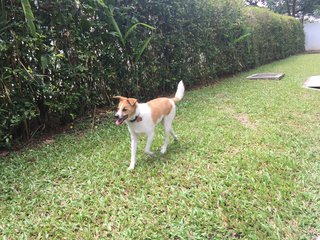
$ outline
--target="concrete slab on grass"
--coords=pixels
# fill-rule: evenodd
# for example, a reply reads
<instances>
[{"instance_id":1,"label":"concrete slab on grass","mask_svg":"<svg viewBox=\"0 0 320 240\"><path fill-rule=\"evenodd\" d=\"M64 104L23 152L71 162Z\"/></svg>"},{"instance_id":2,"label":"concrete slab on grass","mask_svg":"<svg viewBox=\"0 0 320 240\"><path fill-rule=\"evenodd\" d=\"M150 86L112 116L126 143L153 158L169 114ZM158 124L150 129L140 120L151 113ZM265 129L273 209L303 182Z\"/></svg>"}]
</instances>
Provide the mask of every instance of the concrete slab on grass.
<instances>
[{"instance_id":1,"label":"concrete slab on grass","mask_svg":"<svg viewBox=\"0 0 320 240\"><path fill-rule=\"evenodd\" d=\"M247 79L254 80L279 80L284 77L285 74L283 73L258 73L247 77Z\"/></svg>"},{"instance_id":2,"label":"concrete slab on grass","mask_svg":"<svg viewBox=\"0 0 320 240\"><path fill-rule=\"evenodd\" d=\"M307 88L318 90L320 90L320 76L312 76L310 77L309 77L307 81L304 83L304 87Z\"/></svg>"}]
</instances>

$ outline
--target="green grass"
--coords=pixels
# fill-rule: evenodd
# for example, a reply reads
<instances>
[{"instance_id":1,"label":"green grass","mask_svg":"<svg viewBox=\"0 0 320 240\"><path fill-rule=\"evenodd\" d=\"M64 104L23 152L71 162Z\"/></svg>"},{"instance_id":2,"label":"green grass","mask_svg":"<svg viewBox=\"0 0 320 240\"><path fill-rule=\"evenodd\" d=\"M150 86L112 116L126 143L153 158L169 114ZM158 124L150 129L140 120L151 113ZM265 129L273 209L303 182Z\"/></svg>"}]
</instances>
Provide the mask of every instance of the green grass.
<instances>
[{"instance_id":1,"label":"green grass","mask_svg":"<svg viewBox=\"0 0 320 240\"><path fill-rule=\"evenodd\" d=\"M320 55L297 55L224 80L210 87L187 92L183 101L179 103L177 116L173 126L181 141L169 145L167 154L162 157L159 153L152 159L143 153L145 138L141 140L138 149L136 170L132 173L127 170L130 160L130 139L126 126L116 127L112 120L99 125L97 129L85 132L81 135L56 135L54 143L15 153L0 161L0 236L5 239L212 239L311 239L320 234L319 214L320 210L320 123L320 91L308 90L300 87L309 75L320 75ZM280 81L247 81L244 77L257 72L285 72L287 77ZM163 139L162 130L159 126L152 150L159 152Z\"/></svg>"}]
</instances>

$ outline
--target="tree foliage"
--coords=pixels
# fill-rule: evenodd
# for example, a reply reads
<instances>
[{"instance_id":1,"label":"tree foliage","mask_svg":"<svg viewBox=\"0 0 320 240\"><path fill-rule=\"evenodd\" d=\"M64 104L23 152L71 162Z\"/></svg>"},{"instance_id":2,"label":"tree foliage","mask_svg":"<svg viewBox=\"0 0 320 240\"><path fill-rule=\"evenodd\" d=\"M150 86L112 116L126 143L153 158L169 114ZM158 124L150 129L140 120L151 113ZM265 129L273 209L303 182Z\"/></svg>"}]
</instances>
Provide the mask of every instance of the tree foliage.
<instances>
[{"instance_id":1,"label":"tree foliage","mask_svg":"<svg viewBox=\"0 0 320 240\"><path fill-rule=\"evenodd\" d=\"M320 0L246 0L247 4L257 6L258 4L266 6L275 12L282 14L285 14L289 16L298 17L303 19L304 16L311 15L316 15L320 8Z\"/></svg>"},{"instance_id":2,"label":"tree foliage","mask_svg":"<svg viewBox=\"0 0 320 240\"><path fill-rule=\"evenodd\" d=\"M111 96L120 94L137 97L142 100L173 90L177 82L182 79L190 86L212 81L218 77L240 71L303 51L303 31L300 23L292 18L276 15L264 9L253 9L248 12L241 0L172 0L126 0L118 1L86 0L22 1L0 0L0 102L0 146L9 146L14 139L23 137L27 139L44 129L71 121L99 105L112 105Z\"/></svg>"},{"instance_id":3,"label":"tree foliage","mask_svg":"<svg viewBox=\"0 0 320 240\"><path fill-rule=\"evenodd\" d=\"M244 1L248 4L246 5L253 6L259 6L260 3L261 5L266 3L266 0L246 0Z\"/></svg>"},{"instance_id":4,"label":"tree foliage","mask_svg":"<svg viewBox=\"0 0 320 240\"><path fill-rule=\"evenodd\" d=\"M304 16L309 14L313 16L314 12L320 4L320 0L271 0L267 0L268 4L269 7L276 12L283 14L285 13L286 14L290 16L299 17L303 18Z\"/></svg>"}]
</instances>

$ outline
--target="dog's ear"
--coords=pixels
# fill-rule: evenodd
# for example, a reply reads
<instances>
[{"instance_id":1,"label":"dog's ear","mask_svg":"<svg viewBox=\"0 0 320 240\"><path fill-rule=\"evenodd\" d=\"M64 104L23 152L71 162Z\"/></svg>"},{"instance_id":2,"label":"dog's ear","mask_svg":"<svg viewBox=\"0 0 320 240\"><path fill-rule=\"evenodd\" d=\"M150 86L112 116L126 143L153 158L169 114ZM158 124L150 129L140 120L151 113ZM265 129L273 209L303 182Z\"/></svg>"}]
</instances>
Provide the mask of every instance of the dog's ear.
<instances>
[{"instance_id":1,"label":"dog's ear","mask_svg":"<svg viewBox=\"0 0 320 240\"><path fill-rule=\"evenodd\" d=\"M119 99L121 101L125 100L126 98L127 97L117 96L112 97L115 99Z\"/></svg>"},{"instance_id":2,"label":"dog's ear","mask_svg":"<svg viewBox=\"0 0 320 240\"><path fill-rule=\"evenodd\" d=\"M137 99L133 98L128 98L127 100L130 105L133 106L137 103Z\"/></svg>"}]
</instances>

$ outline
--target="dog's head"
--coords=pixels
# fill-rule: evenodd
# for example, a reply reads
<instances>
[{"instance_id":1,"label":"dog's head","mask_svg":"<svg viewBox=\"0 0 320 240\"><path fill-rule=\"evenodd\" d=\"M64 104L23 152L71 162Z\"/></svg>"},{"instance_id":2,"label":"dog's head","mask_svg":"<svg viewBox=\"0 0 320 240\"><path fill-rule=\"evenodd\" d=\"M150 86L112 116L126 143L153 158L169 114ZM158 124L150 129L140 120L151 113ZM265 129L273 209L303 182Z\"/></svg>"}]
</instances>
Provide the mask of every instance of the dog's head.
<instances>
[{"instance_id":1,"label":"dog's head","mask_svg":"<svg viewBox=\"0 0 320 240\"><path fill-rule=\"evenodd\" d=\"M137 106L137 99L132 98L128 98L120 96L116 96L113 98L119 99L119 103L117 109L117 111L115 115L116 121L116 125L120 125L128 118L134 116Z\"/></svg>"}]
</instances>

